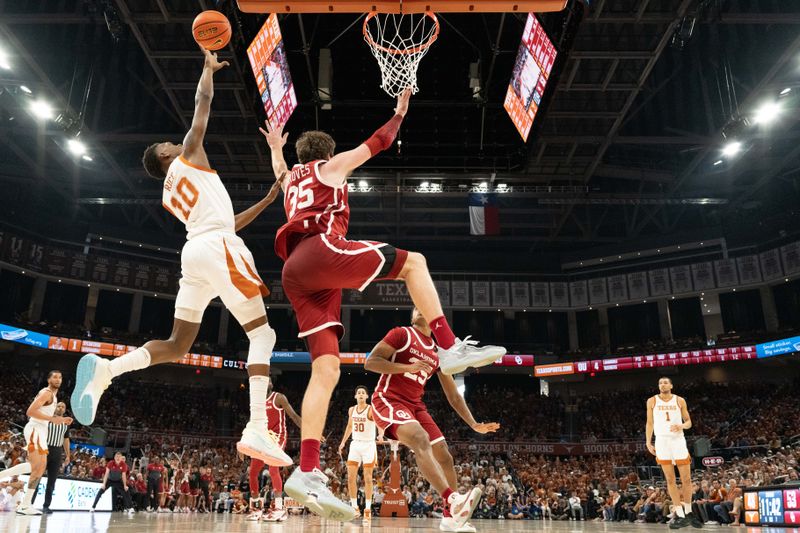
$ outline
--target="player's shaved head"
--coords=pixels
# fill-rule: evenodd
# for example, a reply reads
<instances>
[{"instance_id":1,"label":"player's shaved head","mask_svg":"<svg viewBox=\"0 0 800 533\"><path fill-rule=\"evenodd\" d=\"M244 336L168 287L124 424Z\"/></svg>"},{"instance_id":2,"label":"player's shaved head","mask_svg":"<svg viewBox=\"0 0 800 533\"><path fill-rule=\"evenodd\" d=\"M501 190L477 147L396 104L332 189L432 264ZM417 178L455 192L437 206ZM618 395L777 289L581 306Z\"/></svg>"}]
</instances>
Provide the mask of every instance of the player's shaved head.
<instances>
[{"instance_id":1,"label":"player's shaved head","mask_svg":"<svg viewBox=\"0 0 800 533\"><path fill-rule=\"evenodd\" d=\"M320 131L307 131L302 134L295 143L296 152L299 162L302 164L317 160L328 159L333 155L336 144L332 137L327 133Z\"/></svg>"}]
</instances>

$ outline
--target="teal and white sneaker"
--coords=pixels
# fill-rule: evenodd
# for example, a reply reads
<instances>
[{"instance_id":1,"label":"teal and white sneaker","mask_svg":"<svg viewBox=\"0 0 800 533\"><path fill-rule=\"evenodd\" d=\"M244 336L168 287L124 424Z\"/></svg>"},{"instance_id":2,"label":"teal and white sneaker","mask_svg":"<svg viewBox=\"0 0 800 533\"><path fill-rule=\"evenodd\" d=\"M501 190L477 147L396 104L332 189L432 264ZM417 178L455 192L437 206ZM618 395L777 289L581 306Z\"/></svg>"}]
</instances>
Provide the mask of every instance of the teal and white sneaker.
<instances>
[{"instance_id":1,"label":"teal and white sneaker","mask_svg":"<svg viewBox=\"0 0 800 533\"><path fill-rule=\"evenodd\" d=\"M312 472L303 472L298 466L285 483L285 492L294 499L305 506L312 512L321 517L343 522L352 521L355 517L355 513L349 504L338 499L327 487L328 477L316 467Z\"/></svg>"},{"instance_id":2,"label":"teal and white sneaker","mask_svg":"<svg viewBox=\"0 0 800 533\"><path fill-rule=\"evenodd\" d=\"M86 354L80 360L77 367L75 388L71 396L71 408L77 421L83 425L88 426L92 424L95 418L98 405L103 392L107 389L112 380L110 366L110 361L93 354Z\"/></svg>"}]
</instances>

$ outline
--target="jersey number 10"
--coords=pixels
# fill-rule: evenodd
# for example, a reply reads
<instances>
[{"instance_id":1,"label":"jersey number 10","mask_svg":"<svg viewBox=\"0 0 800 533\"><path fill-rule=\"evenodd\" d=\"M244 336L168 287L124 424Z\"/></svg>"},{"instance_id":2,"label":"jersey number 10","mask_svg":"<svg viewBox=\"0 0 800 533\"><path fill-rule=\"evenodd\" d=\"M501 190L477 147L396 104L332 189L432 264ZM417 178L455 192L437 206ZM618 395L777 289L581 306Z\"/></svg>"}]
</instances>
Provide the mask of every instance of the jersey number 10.
<instances>
[{"instance_id":1,"label":"jersey number 10","mask_svg":"<svg viewBox=\"0 0 800 533\"><path fill-rule=\"evenodd\" d=\"M197 203L199 196L199 192L189 180L185 177L181 177L176 186L175 193L171 197L171 205L182 213L184 217L188 220L192 209Z\"/></svg>"}]
</instances>

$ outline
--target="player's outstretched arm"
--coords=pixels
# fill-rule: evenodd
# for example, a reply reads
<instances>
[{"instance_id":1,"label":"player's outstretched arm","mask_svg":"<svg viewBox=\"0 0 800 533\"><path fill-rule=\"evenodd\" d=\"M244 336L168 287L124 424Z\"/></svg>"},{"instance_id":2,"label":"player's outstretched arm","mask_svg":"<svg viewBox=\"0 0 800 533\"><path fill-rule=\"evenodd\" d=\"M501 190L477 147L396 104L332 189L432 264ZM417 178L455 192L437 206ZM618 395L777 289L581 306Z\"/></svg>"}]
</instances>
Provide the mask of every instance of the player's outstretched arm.
<instances>
[{"instance_id":1,"label":"player's outstretched arm","mask_svg":"<svg viewBox=\"0 0 800 533\"><path fill-rule=\"evenodd\" d=\"M261 200L249 208L235 215L235 230L237 232L251 223L263 210L274 202L280 190L280 183L276 181L272 186L267 195Z\"/></svg>"},{"instance_id":2,"label":"player's outstretched arm","mask_svg":"<svg viewBox=\"0 0 800 533\"><path fill-rule=\"evenodd\" d=\"M283 155L283 150L288 138L288 133L283 134L283 126L281 125L274 127L270 124L269 120L265 120L265 125L267 129L259 128L259 130L265 138L271 151L271 157L273 170L276 179L280 184L283 189L283 183L289 172L288 166Z\"/></svg>"},{"instance_id":3,"label":"player's outstretched arm","mask_svg":"<svg viewBox=\"0 0 800 533\"><path fill-rule=\"evenodd\" d=\"M436 372L448 402L464 422L477 432L482 433L496 432L500 427L499 423L480 423L475 420L467 404L463 397L458 391L455 381L452 376L443 374L442 372Z\"/></svg>"},{"instance_id":4,"label":"player's outstretched arm","mask_svg":"<svg viewBox=\"0 0 800 533\"><path fill-rule=\"evenodd\" d=\"M302 428L302 419L293 408L284 395L280 393L276 395L276 403L279 407L283 408L285 412L298 428Z\"/></svg>"},{"instance_id":5,"label":"player's outstretched arm","mask_svg":"<svg viewBox=\"0 0 800 533\"><path fill-rule=\"evenodd\" d=\"M214 93L213 84L213 73L230 64L226 61L219 62L216 54L202 48L205 58L204 65L195 96L195 110L191 127L183 142L183 156L192 163L209 168L208 159L203 147L203 142L210 114L210 108Z\"/></svg>"},{"instance_id":6,"label":"player's outstretched arm","mask_svg":"<svg viewBox=\"0 0 800 533\"><path fill-rule=\"evenodd\" d=\"M431 366L423 361L417 361L412 364L405 364L389 361L397 350L384 341L380 341L372 350L364 365L365 370L380 374L400 374L409 373L414 374L422 370L430 374L433 370Z\"/></svg>"},{"instance_id":7,"label":"player's outstretched arm","mask_svg":"<svg viewBox=\"0 0 800 533\"><path fill-rule=\"evenodd\" d=\"M366 141L355 149L340 153L331 158L328 162L320 167L320 173L323 180L343 183L352 172L374 156L390 147L394 141L407 111L411 94L411 89L406 89L398 98L395 114L389 121L380 128Z\"/></svg>"}]
</instances>

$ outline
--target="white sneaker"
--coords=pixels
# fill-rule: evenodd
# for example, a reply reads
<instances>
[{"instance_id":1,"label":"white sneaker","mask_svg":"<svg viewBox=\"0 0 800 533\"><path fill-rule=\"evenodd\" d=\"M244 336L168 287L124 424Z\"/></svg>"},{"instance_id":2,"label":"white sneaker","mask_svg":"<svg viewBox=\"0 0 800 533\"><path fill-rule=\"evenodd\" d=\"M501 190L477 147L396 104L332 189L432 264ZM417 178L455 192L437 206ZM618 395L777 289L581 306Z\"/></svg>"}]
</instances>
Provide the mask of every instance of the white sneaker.
<instances>
[{"instance_id":1,"label":"white sneaker","mask_svg":"<svg viewBox=\"0 0 800 533\"><path fill-rule=\"evenodd\" d=\"M322 517L344 522L353 520L355 516L349 504L340 500L327 488L328 477L316 467L312 472L302 472L298 466L285 483L285 492L294 499L316 514Z\"/></svg>"},{"instance_id":2,"label":"white sneaker","mask_svg":"<svg viewBox=\"0 0 800 533\"><path fill-rule=\"evenodd\" d=\"M75 387L71 397L71 407L77 421L83 425L88 426L93 423L101 396L111 383L110 361L93 354L86 354L80 360L77 367Z\"/></svg>"},{"instance_id":3,"label":"white sneaker","mask_svg":"<svg viewBox=\"0 0 800 533\"><path fill-rule=\"evenodd\" d=\"M457 339L454 345L448 349L438 347L438 353L441 371L445 374L450 375L461 373L470 367L481 367L492 364L496 360L506 354L506 349L502 347L489 345L481 347L477 346L477 341L471 340L468 335L464 340Z\"/></svg>"},{"instance_id":4,"label":"white sneaker","mask_svg":"<svg viewBox=\"0 0 800 533\"><path fill-rule=\"evenodd\" d=\"M439 525L439 530L444 531L458 533L476 533L476 528L469 522L465 523L464 525L459 527L457 523L454 518L450 517L443 517Z\"/></svg>"},{"instance_id":5,"label":"white sneaker","mask_svg":"<svg viewBox=\"0 0 800 533\"><path fill-rule=\"evenodd\" d=\"M274 433L267 430L266 422L257 424L249 421L243 432L241 440L237 443L236 447L239 452L250 457L258 459L271 466L289 466L293 464L292 460L281 448L274 436Z\"/></svg>"},{"instance_id":6,"label":"white sneaker","mask_svg":"<svg viewBox=\"0 0 800 533\"><path fill-rule=\"evenodd\" d=\"M95 508L93 507L92 506L89 510L90 513L94 513L95 512Z\"/></svg>"},{"instance_id":7,"label":"white sneaker","mask_svg":"<svg viewBox=\"0 0 800 533\"><path fill-rule=\"evenodd\" d=\"M456 493L451 494L448 500L450 507L450 513L459 528L463 527L468 521L475 509L479 503L482 493L479 488L473 488L471 491L463 495Z\"/></svg>"},{"instance_id":8,"label":"white sneaker","mask_svg":"<svg viewBox=\"0 0 800 533\"><path fill-rule=\"evenodd\" d=\"M132 515L136 513L135 509L131 508L127 509L127 514Z\"/></svg>"},{"instance_id":9,"label":"white sneaker","mask_svg":"<svg viewBox=\"0 0 800 533\"><path fill-rule=\"evenodd\" d=\"M24 506L20 505L16 510L16 513L22 515L27 515L31 516L42 515L42 512L32 506Z\"/></svg>"},{"instance_id":10,"label":"white sneaker","mask_svg":"<svg viewBox=\"0 0 800 533\"><path fill-rule=\"evenodd\" d=\"M272 509L267 513L266 513L262 519L265 522L282 522L286 520L288 516L287 510L283 509Z\"/></svg>"},{"instance_id":11,"label":"white sneaker","mask_svg":"<svg viewBox=\"0 0 800 533\"><path fill-rule=\"evenodd\" d=\"M470 522L466 522L462 527L458 529L458 533L476 533L476 529Z\"/></svg>"}]
</instances>

